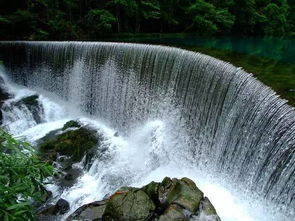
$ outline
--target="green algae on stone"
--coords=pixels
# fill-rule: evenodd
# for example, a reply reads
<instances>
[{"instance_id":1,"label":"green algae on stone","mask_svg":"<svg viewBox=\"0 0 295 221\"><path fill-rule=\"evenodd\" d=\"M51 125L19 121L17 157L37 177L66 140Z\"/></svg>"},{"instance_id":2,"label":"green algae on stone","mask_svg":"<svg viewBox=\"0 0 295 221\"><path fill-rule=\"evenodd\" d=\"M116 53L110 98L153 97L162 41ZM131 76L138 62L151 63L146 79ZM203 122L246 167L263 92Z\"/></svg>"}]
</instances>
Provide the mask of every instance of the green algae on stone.
<instances>
[{"instance_id":1,"label":"green algae on stone","mask_svg":"<svg viewBox=\"0 0 295 221\"><path fill-rule=\"evenodd\" d=\"M104 200L84 205L77 210L67 219L68 221L79 220L102 220L109 221L114 220L123 221L127 220L134 221L152 221L156 220L163 221L186 221L193 217L200 218L204 216L210 218L210 220L221 221L214 208L208 199L203 197L203 193L199 190L193 181L187 178L178 179L166 177L162 182L152 182L140 188L128 187L122 187L115 193Z\"/></svg>"},{"instance_id":2,"label":"green algae on stone","mask_svg":"<svg viewBox=\"0 0 295 221\"><path fill-rule=\"evenodd\" d=\"M203 196L203 192L199 190L192 180L191 180L187 178L183 178L180 180L173 178L175 179L171 179L167 177L160 183L159 190L159 195L158 195L160 203L164 205L164 206L173 203L175 203L179 205L193 213L198 209L201 199L202 201Z\"/></svg>"},{"instance_id":3,"label":"green algae on stone","mask_svg":"<svg viewBox=\"0 0 295 221\"><path fill-rule=\"evenodd\" d=\"M43 141L39 146L41 153L48 153L53 152L58 153L62 155L70 156L73 162L77 162L81 160L88 150L95 147L98 143L99 141L96 135L95 131L93 131L89 129L83 127L76 130L67 131L63 133L56 136L55 138Z\"/></svg>"},{"instance_id":4,"label":"green algae on stone","mask_svg":"<svg viewBox=\"0 0 295 221\"><path fill-rule=\"evenodd\" d=\"M39 104L38 101L39 96L37 95L30 95L32 96L25 97L18 101L16 104L23 104L27 106L37 106Z\"/></svg>"},{"instance_id":5,"label":"green algae on stone","mask_svg":"<svg viewBox=\"0 0 295 221\"><path fill-rule=\"evenodd\" d=\"M157 205L159 204L158 195L159 183L157 183L153 181L152 182L145 186L141 188Z\"/></svg>"},{"instance_id":6,"label":"green algae on stone","mask_svg":"<svg viewBox=\"0 0 295 221\"><path fill-rule=\"evenodd\" d=\"M159 218L159 221L169 221L174 220L181 221L185 221L189 220L188 217L186 217L183 211L183 208L176 204L171 204L164 212Z\"/></svg>"},{"instance_id":7,"label":"green algae on stone","mask_svg":"<svg viewBox=\"0 0 295 221\"><path fill-rule=\"evenodd\" d=\"M202 200L201 206L201 210L207 215L217 215L216 211L214 207L210 201L207 197L203 197L205 198Z\"/></svg>"},{"instance_id":8,"label":"green algae on stone","mask_svg":"<svg viewBox=\"0 0 295 221\"><path fill-rule=\"evenodd\" d=\"M153 202L145 192L141 190L132 190L127 192L123 192L118 194L115 193L108 201L103 218L105 220L135 220L142 221L147 220L152 217L155 206Z\"/></svg>"},{"instance_id":9,"label":"green algae on stone","mask_svg":"<svg viewBox=\"0 0 295 221\"><path fill-rule=\"evenodd\" d=\"M166 176L160 184L158 190L158 197L160 204L166 206L171 203L177 198L179 193L180 193L181 188L178 182L177 183L177 179L172 179Z\"/></svg>"},{"instance_id":10,"label":"green algae on stone","mask_svg":"<svg viewBox=\"0 0 295 221\"><path fill-rule=\"evenodd\" d=\"M78 128L82 126L76 121L72 120L67 122L66 122L63 127L62 130L65 130L69 128Z\"/></svg>"},{"instance_id":11,"label":"green algae on stone","mask_svg":"<svg viewBox=\"0 0 295 221\"><path fill-rule=\"evenodd\" d=\"M193 181L187 178L182 178L179 182L181 186L181 190L176 200L173 201L173 203L175 203L190 211L192 213L196 212L202 199L204 195L202 191L199 190Z\"/></svg>"}]
</instances>

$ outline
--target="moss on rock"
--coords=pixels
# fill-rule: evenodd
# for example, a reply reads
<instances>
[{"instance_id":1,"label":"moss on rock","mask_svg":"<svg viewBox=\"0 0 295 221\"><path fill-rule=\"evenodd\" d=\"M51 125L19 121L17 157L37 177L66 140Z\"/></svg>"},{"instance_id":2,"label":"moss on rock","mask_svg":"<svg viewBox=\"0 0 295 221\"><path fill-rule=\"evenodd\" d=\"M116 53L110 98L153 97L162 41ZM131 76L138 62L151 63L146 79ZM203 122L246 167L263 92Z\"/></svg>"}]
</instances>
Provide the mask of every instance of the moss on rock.
<instances>
[{"instance_id":1,"label":"moss on rock","mask_svg":"<svg viewBox=\"0 0 295 221\"><path fill-rule=\"evenodd\" d=\"M183 208L176 204L171 204L164 212L159 218L159 221L169 221L174 220L181 221L185 221L189 220L189 218L185 216L184 211L183 213Z\"/></svg>"},{"instance_id":2,"label":"moss on rock","mask_svg":"<svg viewBox=\"0 0 295 221\"><path fill-rule=\"evenodd\" d=\"M216 211L214 207L210 201L207 197L204 197L204 198L201 204L201 208L200 208L203 212L204 214L209 215L217 215Z\"/></svg>"},{"instance_id":3,"label":"moss on rock","mask_svg":"<svg viewBox=\"0 0 295 221\"><path fill-rule=\"evenodd\" d=\"M27 106L37 106L38 104L38 100L39 96L37 95L30 95L32 96L25 97L18 101L16 104L23 104Z\"/></svg>"},{"instance_id":4,"label":"moss on rock","mask_svg":"<svg viewBox=\"0 0 295 221\"><path fill-rule=\"evenodd\" d=\"M76 121L72 120L70 121L69 121L66 123L64 125L62 129L63 130L65 130L69 128L78 128L82 126Z\"/></svg>"},{"instance_id":5,"label":"moss on rock","mask_svg":"<svg viewBox=\"0 0 295 221\"><path fill-rule=\"evenodd\" d=\"M105 220L136 220L140 221L143 220L147 220L152 217L155 206L153 202L145 192L141 190L132 190L125 192L120 192L111 196L107 204L103 218Z\"/></svg>"},{"instance_id":6,"label":"moss on rock","mask_svg":"<svg viewBox=\"0 0 295 221\"><path fill-rule=\"evenodd\" d=\"M63 133L56 136L52 136L51 139L46 139L42 141L39 146L39 149L42 155L52 153L52 161L56 160L56 154L70 156L73 162L77 162L81 160L88 150L95 147L99 142L99 140L96 135L96 132L87 128L82 127L76 130L67 131Z\"/></svg>"},{"instance_id":7,"label":"moss on rock","mask_svg":"<svg viewBox=\"0 0 295 221\"><path fill-rule=\"evenodd\" d=\"M123 187L103 201L87 204L81 207L77 210L67 219L68 221L77 220L104 220L108 221L113 220L148 221L152 221L156 220L163 221L186 221L193 217L199 217L200 214L207 216L213 217L213 220L220 221L213 206L207 198L203 198L203 194L197 187L193 181L187 178L178 179L166 177L161 183L152 182L141 188L127 187Z\"/></svg>"}]
</instances>

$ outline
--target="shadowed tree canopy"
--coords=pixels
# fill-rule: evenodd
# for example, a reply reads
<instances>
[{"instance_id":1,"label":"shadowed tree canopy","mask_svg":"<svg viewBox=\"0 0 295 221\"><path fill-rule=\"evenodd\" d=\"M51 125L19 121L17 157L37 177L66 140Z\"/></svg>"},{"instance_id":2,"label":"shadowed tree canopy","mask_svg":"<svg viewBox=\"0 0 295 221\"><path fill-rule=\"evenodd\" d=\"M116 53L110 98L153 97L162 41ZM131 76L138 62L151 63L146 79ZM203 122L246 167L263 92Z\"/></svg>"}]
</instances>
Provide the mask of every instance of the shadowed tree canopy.
<instances>
[{"instance_id":1,"label":"shadowed tree canopy","mask_svg":"<svg viewBox=\"0 0 295 221\"><path fill-rule=\"evenodd\" d=\"M0 6L0 39L55 40L96 39L95 37L108 33L194 33L200 35L223 35L227 34L236 35L259 36L268 35L277 36L294 35L295 31L295 1L291 0L191 0L70 0L12 0L8 1L1 1Z\"/></svg>"}]
</instances>

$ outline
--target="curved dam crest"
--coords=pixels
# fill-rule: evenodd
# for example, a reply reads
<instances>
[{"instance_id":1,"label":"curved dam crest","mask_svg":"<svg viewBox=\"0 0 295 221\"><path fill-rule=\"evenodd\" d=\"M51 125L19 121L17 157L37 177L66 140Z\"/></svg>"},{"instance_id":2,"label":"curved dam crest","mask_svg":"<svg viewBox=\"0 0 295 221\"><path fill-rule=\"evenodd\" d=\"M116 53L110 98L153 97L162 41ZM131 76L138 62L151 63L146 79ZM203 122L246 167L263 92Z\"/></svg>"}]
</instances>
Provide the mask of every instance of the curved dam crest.
<instances>
[{"instance_id":1,"label":"curved dam crest","mask_svg":"<svg viewBox=\"0 0 295 221\"><path fill-rule=\"evenodd\" d=\"M126 135L148 121L161 119L169 123L169 146L164 141L156 151L163 158L158 164L164 164L170 161L180 162L179 166L199 169L215 176L251 197L261 199L289 217L295 216L295 111L272 90L241 69L209 56L180 49L159 46L123 43L64 42L0 42L0 60L3 60L6 74L14 82L32 89L45 91L53 94L67 103L74 110L103 121L111 127Z\"/></svg>"}]
</instances>

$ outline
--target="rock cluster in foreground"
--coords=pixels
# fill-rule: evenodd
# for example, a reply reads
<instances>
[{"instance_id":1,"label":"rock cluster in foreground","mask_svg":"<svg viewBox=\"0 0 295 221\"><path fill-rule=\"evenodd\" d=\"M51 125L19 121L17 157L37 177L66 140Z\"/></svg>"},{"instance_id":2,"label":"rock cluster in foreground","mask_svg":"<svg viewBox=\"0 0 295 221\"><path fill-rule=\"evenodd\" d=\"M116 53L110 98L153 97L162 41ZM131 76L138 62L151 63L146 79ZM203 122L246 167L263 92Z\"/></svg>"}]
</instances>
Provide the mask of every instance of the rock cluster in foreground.
<instances>
[{"instance_id":1,"label":"rock cluster in foreground","mask_svg":"<svg viewBox=\"0 0 295 221\"><path fill-rule=\"evenodd\" d=\"M82 220L125 220L148 221L152 220L167 221L175 220L180 221L188 220L211 221L221 221L208 198L204 197L203 192L199 190L193 181L187 178L178 179L174 178L173 179L166 177L161 183L152 182L141 188L126 187L119 190L105 200L93 202L85 205L76 210L72 215L68 217L67 221Z\"/></svg>"}]
</instances>

